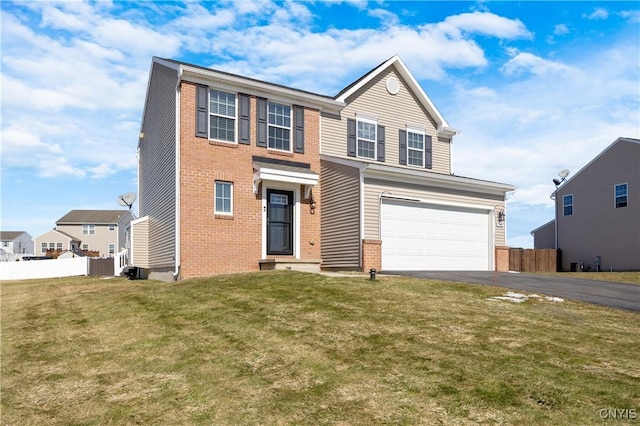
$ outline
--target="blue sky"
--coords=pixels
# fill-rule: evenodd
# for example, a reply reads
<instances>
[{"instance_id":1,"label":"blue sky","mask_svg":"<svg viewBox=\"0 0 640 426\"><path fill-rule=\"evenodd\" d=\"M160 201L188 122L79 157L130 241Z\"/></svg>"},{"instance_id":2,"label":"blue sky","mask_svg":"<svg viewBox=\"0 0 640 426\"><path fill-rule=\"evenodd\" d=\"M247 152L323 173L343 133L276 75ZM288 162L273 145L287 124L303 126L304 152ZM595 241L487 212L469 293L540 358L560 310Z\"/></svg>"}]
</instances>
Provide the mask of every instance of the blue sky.
<instances>
[{"instance_id":1,"label":"blue sky","mask_svg":"<svg viewBox=\"0 0 640 426\"><path fill-rule=\"evenodd\" d=\"M387 58L398 53L451 126L463 132L454 139L452 159L454 174L512 184L519 188L508 200L508 245L515 247L532 247L531 231L553 218L552 179L564 168L574 173L620 136L640 138L640 8L638 2L500 2L352 1L280 2L250 0L231 2L151 2L2 1L1 160L1 230L26 231L35 237L54 227L55 221L72 209L117 209L117 195L137 190L136 148L151 56L171 58L332 96Z\"/></svg>"}]
</instances>

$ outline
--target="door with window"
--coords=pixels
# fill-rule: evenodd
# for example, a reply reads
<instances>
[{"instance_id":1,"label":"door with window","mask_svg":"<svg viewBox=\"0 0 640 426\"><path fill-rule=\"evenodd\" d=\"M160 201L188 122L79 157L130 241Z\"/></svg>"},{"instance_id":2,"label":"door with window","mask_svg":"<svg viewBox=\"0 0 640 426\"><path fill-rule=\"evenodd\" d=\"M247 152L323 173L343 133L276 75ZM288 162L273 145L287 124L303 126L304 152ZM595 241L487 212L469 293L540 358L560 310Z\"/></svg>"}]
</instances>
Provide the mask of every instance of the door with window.
<instances>
[{"instance_id":1,"label":"door with window","mask_svg":"<svg viewBox=\"0 0 640 426\"><path fill-rule=\"evenodd\" d=\"M294 193L290 191L267 189L267 255L293 255L293 203Z\"/></svg>"}]
</instances>

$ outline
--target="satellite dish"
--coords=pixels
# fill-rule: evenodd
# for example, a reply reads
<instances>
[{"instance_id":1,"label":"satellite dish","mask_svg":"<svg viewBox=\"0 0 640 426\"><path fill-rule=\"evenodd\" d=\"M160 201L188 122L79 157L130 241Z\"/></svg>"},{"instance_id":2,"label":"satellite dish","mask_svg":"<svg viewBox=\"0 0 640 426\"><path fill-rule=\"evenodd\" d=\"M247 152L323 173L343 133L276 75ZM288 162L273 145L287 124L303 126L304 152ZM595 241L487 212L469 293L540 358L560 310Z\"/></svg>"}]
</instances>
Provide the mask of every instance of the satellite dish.
<instances>
[{"instance_id":1,"label":"satellite dish","mask_svg":"<svg viewBox=\"0 0 640 426\"><path fill-rule=\"evenodd\" d=\"M559 176L564 179L570 174L570 171L566 169L559 171L558 176Z\"/></svg>"},{"instance_id":2,"label":"satellite dish","mask_svg":"<svg viewBox=\"0 0 640 426\"><path fill-rule=\"evenodd\" d=\"M117 201L120 206L127 206L130 210L136 198L136 194L132 192L128 192L130 193L126 193L119 196Z\"/></svg>"}]
</instances>

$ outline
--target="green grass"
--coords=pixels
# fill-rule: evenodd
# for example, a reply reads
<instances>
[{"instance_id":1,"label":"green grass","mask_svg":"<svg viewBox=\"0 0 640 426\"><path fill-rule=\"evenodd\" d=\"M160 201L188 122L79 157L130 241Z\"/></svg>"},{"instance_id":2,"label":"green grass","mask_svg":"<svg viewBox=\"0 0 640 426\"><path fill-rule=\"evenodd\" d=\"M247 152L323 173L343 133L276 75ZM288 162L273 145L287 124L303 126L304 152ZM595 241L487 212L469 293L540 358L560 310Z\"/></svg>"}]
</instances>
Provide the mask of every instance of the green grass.
<instances>
[{"instance_id":1,"label":"green grass","mask_svg":"<svg viewBox=\"0 0 640 426\"><path fill-rule=\"evenodd\" d=\"M576 302L555 303L533 299L521 304L485 300L506 290L498 288L387 276L373 283L364 277L332 277L288 271L233 275L171 283L81 278L2 283L2 316L1 423L9 425L195 424L336 425L390 424L437 424L460 425L490 424L601 425L600 409L640 409L640 315ZM622 419L614 424L637 424L632 419Z\"/></svg>"}]
</instances>

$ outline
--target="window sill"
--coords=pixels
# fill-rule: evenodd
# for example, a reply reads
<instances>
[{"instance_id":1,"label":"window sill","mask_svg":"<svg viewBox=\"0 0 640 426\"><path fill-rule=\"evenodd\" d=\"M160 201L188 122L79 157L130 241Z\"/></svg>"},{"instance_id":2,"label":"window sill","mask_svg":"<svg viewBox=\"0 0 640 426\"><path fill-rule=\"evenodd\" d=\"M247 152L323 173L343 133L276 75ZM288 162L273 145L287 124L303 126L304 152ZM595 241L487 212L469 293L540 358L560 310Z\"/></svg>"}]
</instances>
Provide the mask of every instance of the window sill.
<instances>
[{"instance_id":1,"label":"window sill","mask_svg":"<svg viewBox=\"0 0 640 426\"><path fill-rule=\"evenodd\" d=\"M231 220L235 219L234 218L233 214L223 214L217 213L214 215L215 219Z\"/></svg>"},{"instance_id":2,"label":"window sill","mask_svg":"<svg viewBox=\"0 0 640 426\"><path fill-rule=\"evenodd\" d=\"M232 148L238 148L238 144L235 142L231 142L216 140L209 140L209 144L211 145L218 146L222 146Z\"/></svg>"},{"instance_id":3,"label":"window sill","mask_svg":"<svg viewBox=\"0 0 640 426\"><path fill-rule=\"evenodd\" d=\"M295 156L294 155L293 153L288 151L284 151L268 148L267 152L271 154L282 156L291 157Z\"/></svg>"}]
</instances>

